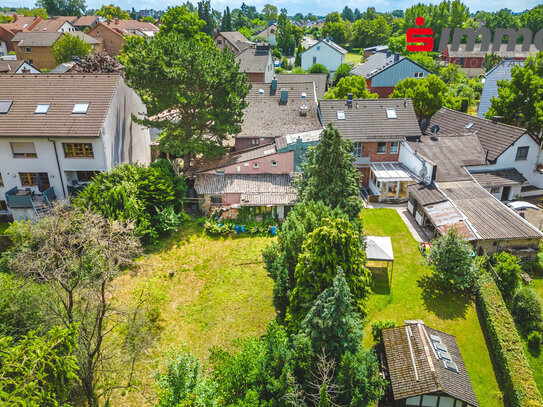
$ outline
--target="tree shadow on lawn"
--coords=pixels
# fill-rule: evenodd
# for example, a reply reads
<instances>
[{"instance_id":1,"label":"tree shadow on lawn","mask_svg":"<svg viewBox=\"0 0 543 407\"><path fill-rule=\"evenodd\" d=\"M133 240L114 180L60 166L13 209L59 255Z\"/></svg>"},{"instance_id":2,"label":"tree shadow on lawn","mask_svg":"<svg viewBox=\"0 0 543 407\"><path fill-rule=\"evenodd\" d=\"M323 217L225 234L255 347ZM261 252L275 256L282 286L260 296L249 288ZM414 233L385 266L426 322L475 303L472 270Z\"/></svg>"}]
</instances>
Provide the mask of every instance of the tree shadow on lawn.
<instances>
[{"instance_id":1,"label":"tree shadow on lawn","mask_svg":"<svg viewBox=\"0 0 543 407\"><path fill-rule=\"evenodd\" d=\"M423 289L422 296L426 309L433 313L441 319L447 320L459 318L465 318L467 311L473 300L473 298L471 294L451 289L449 290L444 290L429 276L424 276L417 281L418 285Z\"/></svg>"}]
</instances>

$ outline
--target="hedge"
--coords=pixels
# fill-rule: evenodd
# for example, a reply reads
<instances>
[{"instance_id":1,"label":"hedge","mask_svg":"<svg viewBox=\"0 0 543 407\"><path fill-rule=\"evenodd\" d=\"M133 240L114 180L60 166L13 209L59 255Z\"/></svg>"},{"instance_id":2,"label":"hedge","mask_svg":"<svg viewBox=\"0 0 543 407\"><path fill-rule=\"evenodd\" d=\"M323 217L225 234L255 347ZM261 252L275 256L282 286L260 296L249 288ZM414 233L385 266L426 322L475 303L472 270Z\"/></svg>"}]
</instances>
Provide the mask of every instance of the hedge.
<instances>
[{"instance_id":1,"label":"hedge","mask_svg":"<svg viewBox=\"0 0 543 407\"><path fill-rule=\"evenodd\" d=\"M512 407L543 407L543 400L534 380L532 370L525 355L523 344L519 335L512 317L506 306L499 290L491 276L484 271L479 278L477 290L478 304L483 314L494 355L501 371L505 386L506 394Z\"/></svg>"}]
</instances>

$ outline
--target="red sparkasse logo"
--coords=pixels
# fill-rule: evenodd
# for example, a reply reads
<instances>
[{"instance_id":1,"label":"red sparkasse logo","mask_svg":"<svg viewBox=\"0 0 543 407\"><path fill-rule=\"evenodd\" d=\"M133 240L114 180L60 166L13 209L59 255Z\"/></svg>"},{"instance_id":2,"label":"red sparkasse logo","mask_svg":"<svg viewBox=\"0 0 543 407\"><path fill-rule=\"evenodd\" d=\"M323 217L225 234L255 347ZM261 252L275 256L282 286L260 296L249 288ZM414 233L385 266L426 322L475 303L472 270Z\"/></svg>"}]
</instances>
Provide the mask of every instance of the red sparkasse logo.
<instances>
[{"instance_id":1,"label":"red sparkasse logo","mask_svg":"<svg viewBox=\"0 0 543 407\"><path fill-rule=\"evenodd\" d=\"M433 30L430 28L411 28L406 31L406 46L408 51L413 52L432 52L434 45ZM421 17L417 17L415 21L416 25L420 27L424 24L425 20Z\"/></svg>"}]
</instances>

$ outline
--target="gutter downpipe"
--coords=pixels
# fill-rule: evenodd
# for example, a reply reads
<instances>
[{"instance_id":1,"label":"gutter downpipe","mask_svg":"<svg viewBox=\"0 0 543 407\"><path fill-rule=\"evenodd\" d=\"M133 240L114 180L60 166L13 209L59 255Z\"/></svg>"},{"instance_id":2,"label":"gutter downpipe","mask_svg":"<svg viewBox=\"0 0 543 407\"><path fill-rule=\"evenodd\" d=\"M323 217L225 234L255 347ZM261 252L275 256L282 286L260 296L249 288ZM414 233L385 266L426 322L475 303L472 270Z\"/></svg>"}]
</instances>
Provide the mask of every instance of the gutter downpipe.
<instances>
[{"instance_id":1,"label":"gutter downpipe","mask_svg":"<svg viewBox=\"0 0 543 407\"><path fill-rule=\"evenodd\" d=\"M59 175L64 197L65 199L67 196L67 192L66 194L64 183L61 169L56 146L56 142L55 141L50 139L51 138L47 138L47 140L53 143L54 150L57 164L58 172L59 170Z\"/></svg>"}]
</instances>

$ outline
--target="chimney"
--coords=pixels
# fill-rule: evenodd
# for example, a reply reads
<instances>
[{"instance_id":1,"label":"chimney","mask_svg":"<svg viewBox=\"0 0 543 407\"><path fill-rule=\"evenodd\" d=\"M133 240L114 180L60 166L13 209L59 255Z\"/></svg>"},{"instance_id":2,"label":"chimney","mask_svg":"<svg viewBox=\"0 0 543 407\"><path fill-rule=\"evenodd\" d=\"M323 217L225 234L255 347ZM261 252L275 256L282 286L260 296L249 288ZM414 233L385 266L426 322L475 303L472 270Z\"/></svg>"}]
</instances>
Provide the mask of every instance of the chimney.
<instances>
[{"instance_id":1,"label":"chimney","mask_svg":"<svg viewBox=\"0 0 543 407\"><path fill-rule=\"evenodd\" d=\"M271 90L276 91L277 89L277 79L274 77L271 82Z\"/></svg>"},{"instance_id":2,"label":"chimney","mask_svg":"<svg viewBox=\"0 0 543 407\"><path fill-rule=\"evenodd\" d=\"M494 116L492 117L492 121L495 125L497 123L501 123L503 120L503 116Z\"/></svg>"},{"instance_id":3,"label":"chimney","mask_svg":"<svg viewBox=\"0 0 543 407\"><path fill-rule=\"evenodd\" d=\"M392 52L391 50L387 50L386 53L386 57L389 58L392 56Z\"/></svg>"},{"instance_id":4,"label":"chimney","mask_svg":"<svg viewBox=\"0 0 543 407\"><path fill-rule=\"evenodd\" d=\"M13 22L16 22L18 19L19 17L16 13L13 17Z\"/></svg>"},{"instance_id":5,"label":"chimney","mask_svg":"<svg viewBox=\"0 0 543 407\"><path fill-rule=\"evenodd\" d=\"M400 53L396 52L394 55L394 61L395 63L399 61L400 55Z\"/></svg>"},{"instance_id":6,"label":"chimney","mask_svg":"<svg viewBox=\"0 0 543 407\"><path fill-rule=\"evenodd\" d=\"M288 101L288 90L286 89L281 89L280 102L280 104L286 104Z\"/></svg>"},{"instance_id":7,"label":"chimney","mask_svg":"<svg viewBox=\"0 0 543 407\"><path fill-rule=\"evenodd\" d=\"M348 93L347 96L347 106L348 108L352 108L353 98L353 93Z\"/></svg>"},{"instance_id":8,"label":"chimney","mask_svg":"<svg viewBox=\"0 0 543 407\"><path fill-rule=\"evenodd\" d=\"M114 24L117 25L119 24L119 19L117 18L114 19Z\"/></svg>"}]
</instances>

